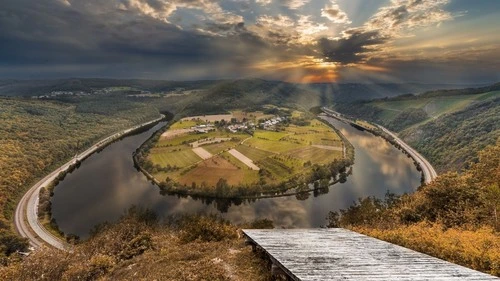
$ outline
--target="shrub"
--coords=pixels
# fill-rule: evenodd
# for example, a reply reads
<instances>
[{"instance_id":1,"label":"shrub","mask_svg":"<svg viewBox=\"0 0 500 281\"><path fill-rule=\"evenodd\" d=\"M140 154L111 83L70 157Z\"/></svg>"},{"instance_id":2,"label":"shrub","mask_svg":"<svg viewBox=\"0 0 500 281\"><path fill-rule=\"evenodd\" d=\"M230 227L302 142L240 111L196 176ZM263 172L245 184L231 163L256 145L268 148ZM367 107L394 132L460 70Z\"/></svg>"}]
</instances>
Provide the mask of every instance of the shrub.
<instances>
[{"instance_id":1,"label":"shrub","mask_svg":"<svg viewBox=\"0 0 500 281\"><path fill-rule=\"evenodd\" d=\"M203 242L220 241L237 238L237 228L228 222L214 215L209 216L185 216L180 221L180 240L184 243L186 243L198 240Z\"/></svg>"}]
</instances>

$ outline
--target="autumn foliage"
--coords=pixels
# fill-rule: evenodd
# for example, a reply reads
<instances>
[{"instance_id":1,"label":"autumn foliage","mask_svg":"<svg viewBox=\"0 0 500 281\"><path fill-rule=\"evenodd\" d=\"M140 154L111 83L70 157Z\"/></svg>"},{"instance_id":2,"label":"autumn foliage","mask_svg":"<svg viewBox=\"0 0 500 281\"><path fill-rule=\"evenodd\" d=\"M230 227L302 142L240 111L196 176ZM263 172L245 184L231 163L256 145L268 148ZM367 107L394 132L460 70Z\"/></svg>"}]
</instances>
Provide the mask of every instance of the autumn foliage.
<instances>
[{"instance_id":1,"label":"autumn foliage","mask_svg":"<svg viewBox=\"0 0 500 281\"><path fill-rule=\"evenodd\" d=\"M384 200L369 198L360 199L358 203L345 210L330 213L329 221L330 227L344 227L450 261L495 275L500 276L500 222L499 218L500 202L500 140L496 145L490 146L479 153L479 161L471 164L469 169L460 174L455 172L441 175L430 184L422 187L414 194L399 196L388 194Z\"/></svg>"},{"instance_id":2,"label":"autumn foliage","mask_svg":"<svg viewBox=\"0 0 500 281\"><path fill-rule=\"evenodd\" d=\"M159 223L152 212L131 208L125 216L116 224L106 224L98 226L90 239L75 246L72 252L66 252L51 248L40 248L20 263L13 263L7 267L0 267L0 280L172 280L271 280L266 261L259 258L245 243L237 227L215 216L200 217L196 215L170 219L167 223Z\"/></svg>"}]
</instances>

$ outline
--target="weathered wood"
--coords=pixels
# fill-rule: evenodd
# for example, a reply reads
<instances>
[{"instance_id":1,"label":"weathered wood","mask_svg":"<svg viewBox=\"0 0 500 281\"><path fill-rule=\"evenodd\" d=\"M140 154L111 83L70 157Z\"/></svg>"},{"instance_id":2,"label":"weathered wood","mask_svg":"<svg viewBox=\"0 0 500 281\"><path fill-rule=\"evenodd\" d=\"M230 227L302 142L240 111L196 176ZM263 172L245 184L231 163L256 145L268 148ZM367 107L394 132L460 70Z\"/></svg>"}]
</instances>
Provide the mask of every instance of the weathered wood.
<instances>
[{"instance_id":1,"label":"weathered wood","mask_svg":"<svg viewBox=\"0 0 500 281\"><path fill-rule=\"evenodd\" d=\"M273 264L279 267L293 280L432 280L500 280L499 278L438 259L415 251L344 229L269 229L267 230L243 230L244 234L267 253Z\"/></svg>"}]
</instances>

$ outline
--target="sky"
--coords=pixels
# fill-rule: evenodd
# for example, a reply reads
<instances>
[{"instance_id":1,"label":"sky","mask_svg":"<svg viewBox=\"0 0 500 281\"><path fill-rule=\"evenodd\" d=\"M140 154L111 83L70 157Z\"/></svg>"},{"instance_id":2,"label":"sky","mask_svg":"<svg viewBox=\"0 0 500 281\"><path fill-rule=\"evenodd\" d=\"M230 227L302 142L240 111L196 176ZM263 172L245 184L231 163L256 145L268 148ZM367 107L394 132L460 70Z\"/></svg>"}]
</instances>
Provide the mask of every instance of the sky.
<instances>
[{"instance_id":1,"label":"sky","mask_svg":"<svg viewBox=\"0 0 500 281\"><path fill-rule=\"evenodd\" d=\"M0 0L0 78L40 79L45 78L92 77L185 80L241 78L259 78L303 83L322 82L452 83L457 84L500 82L500 0L221 0Z\"/></svg>"}]
</instances>

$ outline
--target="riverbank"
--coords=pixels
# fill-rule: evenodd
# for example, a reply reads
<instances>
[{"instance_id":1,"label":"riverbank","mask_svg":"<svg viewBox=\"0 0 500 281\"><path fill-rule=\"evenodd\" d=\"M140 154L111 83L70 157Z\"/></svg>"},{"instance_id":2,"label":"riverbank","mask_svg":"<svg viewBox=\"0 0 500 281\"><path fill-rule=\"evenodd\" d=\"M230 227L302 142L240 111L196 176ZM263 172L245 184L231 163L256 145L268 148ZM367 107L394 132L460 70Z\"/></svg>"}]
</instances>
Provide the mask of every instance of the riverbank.
<instances>
[{"instance_id":1,"label":"riverbank","mask_svg":"<svg viewBox=\"0 0 500 281\"><path fill-rule=\"evenodd\" d=\"M375 135L383 138L410 157L412 158L417 169L422 175L421 184L428 184L437 177L437 173L430 163L419 153L399 138L392 132L385 128L379 125L374 126L365 121L361 122L357 122L349 118L342 114L329 109L323 107L322 110L326 115L334 118L341 121L352 125L357 128L367 131ZM371 126L364 125L363 123L370 125Z\"/></svg>"},{"instance_id":2,"label":"riverbank","mask_svg":"<svg viewBox=\"0 0 500 281\"><path fill-rule=\"evenodd\" d=\"M65 175L70 169L74 169L76 164L82 161L90 156L94 153L100 151L108 145L126 136L134 133L142 129L157 123L164 119L166 115L162 115L158 118L116 133L103 139L61 166L38 182L29 189L21 199L16 208L14 216L14 224L17 232L23 237L28 239L32 247L39 247L45 243L56 248L63 250L68 249L69 245L59 237L44 227L38 219L38 208L40 191L43 187L50 186L53 181L62 177L59 175Z\"/></svg>"}]
</instances>

